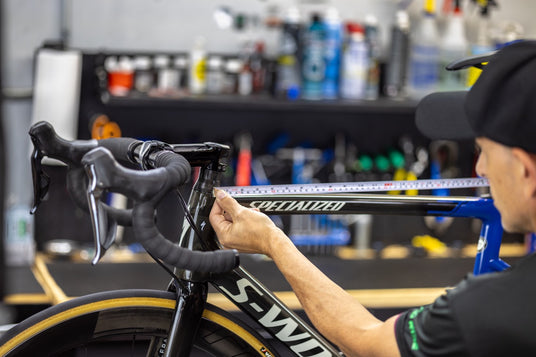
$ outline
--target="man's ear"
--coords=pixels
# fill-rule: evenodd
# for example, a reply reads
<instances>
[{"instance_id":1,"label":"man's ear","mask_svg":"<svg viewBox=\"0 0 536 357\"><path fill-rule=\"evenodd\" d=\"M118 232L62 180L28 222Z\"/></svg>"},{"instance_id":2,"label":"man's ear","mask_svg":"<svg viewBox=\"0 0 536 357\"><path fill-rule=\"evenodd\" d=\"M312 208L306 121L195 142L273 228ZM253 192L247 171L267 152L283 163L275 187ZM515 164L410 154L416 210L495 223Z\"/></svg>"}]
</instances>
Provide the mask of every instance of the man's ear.
<instances>
[{"instance_id":1,"label":"man's ear","mask_svg":"<svg viewBox=\"0 0 536 357\"><path fill-rule=\"evenodd\" d=\"M536 197L536 154L529 153L524 150L520 148L512 148L512 153L519 161L523 167L523 180L525 181L523 184L526 190L527 194L531 197Z\"/></svg>"}]
</instances>

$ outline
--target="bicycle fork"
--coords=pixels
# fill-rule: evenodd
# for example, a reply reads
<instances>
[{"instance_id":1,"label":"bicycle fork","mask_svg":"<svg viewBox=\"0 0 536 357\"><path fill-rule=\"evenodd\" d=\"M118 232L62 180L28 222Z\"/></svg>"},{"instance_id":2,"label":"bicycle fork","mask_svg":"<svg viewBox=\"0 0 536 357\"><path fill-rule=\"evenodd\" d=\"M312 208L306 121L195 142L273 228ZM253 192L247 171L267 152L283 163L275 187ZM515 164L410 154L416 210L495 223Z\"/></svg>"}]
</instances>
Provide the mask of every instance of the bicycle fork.
<instances>
[{"instance_id":1,"label":"bicycle fork","mask_svg":"<svg viewBox=\"0 0 536 357\"><path fill-rule=\"evenodd\" d=\"M176 306L169 332L168 337L153 340L148 350L147 357L176 357L189 356L194 343L196 334L201 321L207 298L208 285L204 282L184 282L181 284L174 280L173 286L176 291Z\"/></svg>"}]
</instances>

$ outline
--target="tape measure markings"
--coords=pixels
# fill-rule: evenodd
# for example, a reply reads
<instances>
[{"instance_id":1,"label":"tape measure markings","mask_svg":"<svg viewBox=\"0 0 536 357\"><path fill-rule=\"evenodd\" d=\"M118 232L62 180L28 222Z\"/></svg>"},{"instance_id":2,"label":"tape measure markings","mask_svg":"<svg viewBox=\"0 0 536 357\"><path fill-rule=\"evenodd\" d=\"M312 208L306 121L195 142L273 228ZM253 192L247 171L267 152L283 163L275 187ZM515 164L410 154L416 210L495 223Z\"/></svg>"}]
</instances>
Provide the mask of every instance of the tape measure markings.
<instances>
[{"instance_id":1,"label":"tape measure markings","mask_svg":"<svg viewBox=\"0 0 536 357\"><path fill-rule=\"evenodd\" d=\"M219 187L233 196L284 194L348 193L393 191L414 190L455 189L464 188L486 187L490 186L486 178L454 178L452 179L436 179L422 180L400 181L381 181L359 182L331 183L305 184L271 185L247 186L237 186Z\"/></svg>"}]
</instances>

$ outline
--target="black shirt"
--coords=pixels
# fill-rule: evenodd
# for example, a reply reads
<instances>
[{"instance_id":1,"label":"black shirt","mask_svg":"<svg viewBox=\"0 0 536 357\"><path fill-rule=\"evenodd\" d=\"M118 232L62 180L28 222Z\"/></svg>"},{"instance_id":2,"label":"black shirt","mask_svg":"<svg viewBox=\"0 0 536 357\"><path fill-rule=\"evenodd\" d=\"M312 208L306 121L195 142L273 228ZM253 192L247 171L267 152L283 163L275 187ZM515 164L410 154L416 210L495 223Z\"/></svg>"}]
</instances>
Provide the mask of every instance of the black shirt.
<instances>
[{"instance_id":1,"label":"black shirt","mask_svg":"<svg viewBox=\"0 0 536 357\"><path fill-rule=\"evenodd\" d=\"M430 305L410 310L400 315L395 326L396 338L402 357L443 356L502 357L507 356L536 356L536 254L525 258L513 267L503 272L485 274L477 276L470 275L453 289L449 290Z\"/></svg>"}]
</instances>

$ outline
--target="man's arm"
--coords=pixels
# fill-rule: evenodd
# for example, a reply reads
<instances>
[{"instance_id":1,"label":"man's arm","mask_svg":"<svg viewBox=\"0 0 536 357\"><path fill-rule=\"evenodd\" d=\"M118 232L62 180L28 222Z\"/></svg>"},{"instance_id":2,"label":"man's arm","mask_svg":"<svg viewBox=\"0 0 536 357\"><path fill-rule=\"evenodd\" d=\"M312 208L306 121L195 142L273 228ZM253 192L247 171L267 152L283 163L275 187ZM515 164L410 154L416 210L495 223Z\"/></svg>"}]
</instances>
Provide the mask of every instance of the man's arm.
<instances>
[{"instance_id":1,"label":"man's arm","mask_svg":"<svg viewBox=\"0 0 536 357\"><path fill-rule=\"evenodd\" d=\"M272 258L293 289L311 321L322 334L340 348L347 356L400 356L395 337L395 316L384 322L377 319L356 300L326 276L303 255L290 240L266 215L241 206L232 198L219 189L216 193L217 198L210 215L210 221L224 247L237 249L244 252L259 253L265 254Z\"/></svg>"}]
</instances>

